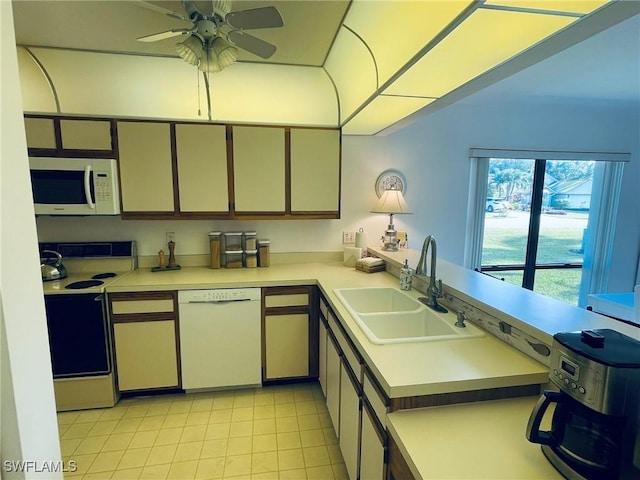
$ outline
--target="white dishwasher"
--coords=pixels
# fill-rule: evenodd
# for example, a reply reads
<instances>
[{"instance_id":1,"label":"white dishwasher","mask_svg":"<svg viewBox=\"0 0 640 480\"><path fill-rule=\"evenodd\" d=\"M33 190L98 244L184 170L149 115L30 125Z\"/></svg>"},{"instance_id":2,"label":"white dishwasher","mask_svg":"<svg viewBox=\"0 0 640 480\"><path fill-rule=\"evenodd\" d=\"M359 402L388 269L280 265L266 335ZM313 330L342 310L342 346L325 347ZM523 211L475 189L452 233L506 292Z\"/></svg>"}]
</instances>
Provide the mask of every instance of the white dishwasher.
<instances>
[{"instance_id":1,"label":"white dishwasher","mask_svg":"<svg viewBox=\"0 0 640 480\"><path fill-rule=\"evenodd\" d=\"M178 292L182 388L186 390L200 390L227 387L254 386L261 385L261 288L230 288L209 290L187 290Z\"/></svg>"}]
</instances>

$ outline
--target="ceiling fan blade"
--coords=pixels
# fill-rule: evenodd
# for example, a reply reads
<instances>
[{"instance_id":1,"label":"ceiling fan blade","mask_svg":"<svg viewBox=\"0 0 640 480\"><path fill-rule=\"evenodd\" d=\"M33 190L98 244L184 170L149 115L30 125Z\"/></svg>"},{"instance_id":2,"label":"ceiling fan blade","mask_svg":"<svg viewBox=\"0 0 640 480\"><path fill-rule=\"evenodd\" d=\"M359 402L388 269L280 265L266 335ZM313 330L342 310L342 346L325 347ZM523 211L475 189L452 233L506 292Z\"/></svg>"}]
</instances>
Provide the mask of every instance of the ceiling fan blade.
<instances>
[{"instance_id":1,"label":"ceiling fan blade","mask_svg":"<svg viewBox=\"0 0 640 480\"><path fill-rule=\"evenodd\" d=\"M170 17L186 21L191 21L184 16L184 15L154 4L141 0L134 3L143 8L145 8Z\"/></svg>"},{"instance_id":2,"label":"ceiling fan blade","mask_svg":"<svg viewBox=\"0 0 640 480\"><path fill-rule=\"evenodd\" d=\"M136 40L143 42L153 42L162 40L185 34L193 31L193 29L174 29L166 31L157 33L140 37Z\"/></svg>"},{"instance_id":3,"label":"ceiling fan blade","mask_svg":"<svg viewBox=\"0 0 640 480\"><path fill-rule=\"evenodd\" d=\"M228 33L228 38L231 43L249 52L266 59L271 57L276 52L276 46L253 36L238 30L235 30Z\"/></svg>"},{"instance_id":4,"label":"ceiling fan blade","mask_svg":"<svg viewBox=\"0 0 640 480\"><path fill-rule=\"evenodd\" d=\"M278 10L272 6L265 7L240 11L229 13L225 18L225 22L233 28L248 29L270 28L281 27L283 26L283 20Z\"/></svg>"}]
</instances>

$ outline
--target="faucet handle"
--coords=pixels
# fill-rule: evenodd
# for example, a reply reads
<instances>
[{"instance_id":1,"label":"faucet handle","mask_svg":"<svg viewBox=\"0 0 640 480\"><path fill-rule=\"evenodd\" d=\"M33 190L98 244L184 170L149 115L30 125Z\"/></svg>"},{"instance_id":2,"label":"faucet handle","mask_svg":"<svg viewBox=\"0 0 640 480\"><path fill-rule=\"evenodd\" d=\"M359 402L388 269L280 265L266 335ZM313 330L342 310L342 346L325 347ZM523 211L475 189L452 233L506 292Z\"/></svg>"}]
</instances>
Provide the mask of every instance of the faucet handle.
<instances>
[{"instance_id":1,"label":"faucet handle","mask_svg":"<svg viewBox=\"0 0 640 480\"><path fill-rule=\"evenodd\" d=\"M435 283L433 287L433 293L437 296L435 297L441 298L443 297L443 293L442 280L440 279L435 282Z\"/></svg>"},{"instance_id":2,"label":"faucet handle","mask_svg":"<svg viewBox=\"0 0 640 480\"><path fill-rule=\"evenodd\" d=\"M466 328L465 321L465 310L461 310L457 312L457 319L455 325L457 327L462 328Z\"/></svg>"}]
</instances>

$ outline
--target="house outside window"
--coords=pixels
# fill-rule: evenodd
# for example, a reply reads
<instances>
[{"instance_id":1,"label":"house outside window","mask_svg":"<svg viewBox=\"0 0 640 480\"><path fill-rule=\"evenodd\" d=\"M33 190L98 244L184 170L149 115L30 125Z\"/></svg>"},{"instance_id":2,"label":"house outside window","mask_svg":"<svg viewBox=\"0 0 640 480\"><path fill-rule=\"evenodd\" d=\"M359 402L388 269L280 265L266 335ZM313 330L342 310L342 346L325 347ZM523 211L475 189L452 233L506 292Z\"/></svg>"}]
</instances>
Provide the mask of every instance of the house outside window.
<instances>
[{"instance_id":1,"label":"house outside window","mask_svg":"<svg viewBox=\"0 0 640 480\"><path fill-rule=\"evenodd\" d=\"M508 282L570 304L584 306L587 293L596 293L605 289L610 261L613 230L611 222L616 217L617 201L622 172L622 158L615 157L613 161L603 161L597 156L592 160L586 155L561 152L513 152L492 150L500 155L471 157L473 162L465 259L465 266Z\"/></svg>"}]
</instances>

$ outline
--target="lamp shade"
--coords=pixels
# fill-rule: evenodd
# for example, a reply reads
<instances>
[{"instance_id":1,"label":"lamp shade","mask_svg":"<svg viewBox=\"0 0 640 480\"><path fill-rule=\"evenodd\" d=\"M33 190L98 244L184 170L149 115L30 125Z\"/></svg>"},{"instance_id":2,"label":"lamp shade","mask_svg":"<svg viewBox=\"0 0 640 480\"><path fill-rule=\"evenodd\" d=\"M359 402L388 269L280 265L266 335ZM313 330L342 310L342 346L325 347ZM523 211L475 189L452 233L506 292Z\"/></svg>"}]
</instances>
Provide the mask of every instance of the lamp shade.
<instances>
[{"instance_id":1,"label":"lamp shade","mask_svg":"<svg viewBox=\"0 0 640 480\"><path fill-rule=\"evenodd\" d=\"M217 57L220 68L221 69L225 68L233 64L237 60L239 53L238 49L227 42L227 41L220 37L216 37L212 43L211 48L215 53Z\"/></svg>"},{"instance_id":2,"label":"lamp shade","mask_svg":"<svg viewBox=\"0 0 640 480\"><path fill-rule=\"evenodd\" d=\"M206 72L211 73L219 72L222 68L219 64L217 55L213 48L209 44L204 51L201 59L199 64L199 68L202 72Z\"/></svg>"},{"instance_id":3,"label":"lamp shade","mask_svg":"<svg viewBox=\"0 0 640 480\"><path fill-rule=\"evenodd\" d=\"M190 35L187 39L180 43L176 44L176 49L181 58L192 65L197 65L200 60L201 55L203 51L203 46L202 42L198 37L194 35Z\"/></svg>"},{"instance_id":4,"label":"lamp shade","mask_svg":"<svg viewBox=\"0 0 640 480\"><path fill-rule=\"evenodd\" d=\"M407 204L400 190L388 189L390 190L385 190L374 207L371 212L373 213L396 214L409 213Z\"/></svg>"}]
</instances>

